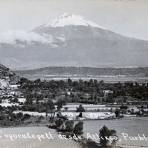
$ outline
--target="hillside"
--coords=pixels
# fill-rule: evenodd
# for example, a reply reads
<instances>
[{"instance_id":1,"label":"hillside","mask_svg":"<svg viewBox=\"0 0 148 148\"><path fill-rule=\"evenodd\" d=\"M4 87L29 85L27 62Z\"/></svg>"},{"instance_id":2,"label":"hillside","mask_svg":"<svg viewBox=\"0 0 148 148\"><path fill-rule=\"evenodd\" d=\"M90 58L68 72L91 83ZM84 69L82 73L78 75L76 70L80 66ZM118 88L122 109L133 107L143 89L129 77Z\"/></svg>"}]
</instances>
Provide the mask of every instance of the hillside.
<instances>
[{"instance_id":1,"label":"hillside","mask_svg":"<svg viewBox=\"0 0 148 148\"><path fill-rule=\"evenodd\" d=\"M43 68L31 70L19 71L15 71L15 72L17 75L33 79L36 78L48 78L53 77L51 78L60 77L80 77L87 77L91 78L99 76L121 76L146 77L148 76L148 69L147 67L143 68L100 68L82 67L45 67L47 68Z\"/></svg>"},{"instance_id":2,"label":"hillside","mask_svg":"<svg viewBox=\"0 0 148 148\"><path fill-rule=\"evenodd\" d=\"M9 68L5 67L4 65L0 64L0 78L2 78L8 76L9 76L10 73Z\"/></svg>"}]
</instances>

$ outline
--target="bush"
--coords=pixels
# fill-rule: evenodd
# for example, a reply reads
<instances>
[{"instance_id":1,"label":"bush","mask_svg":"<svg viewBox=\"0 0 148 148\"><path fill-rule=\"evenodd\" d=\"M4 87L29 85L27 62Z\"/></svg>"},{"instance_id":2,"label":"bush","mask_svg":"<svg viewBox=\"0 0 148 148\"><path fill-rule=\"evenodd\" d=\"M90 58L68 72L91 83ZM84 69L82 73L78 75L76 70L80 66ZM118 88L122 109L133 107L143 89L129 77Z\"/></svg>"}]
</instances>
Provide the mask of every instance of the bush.
<instances>
[{"instance_id":1,"label":"bush","mask_svg":"<svg viewBox=\"0 0 148 148\"><path fill-rule=\"evenodd\" d=\"M61 119L57 119L55 122L57 128L61 126L63 124L63 120Z\"/></svg>"},{"instance_id":2,"label":"bush","mask_svg":"<svg viewBox=\"0 0 148 148\"><path fill-rule=\"evenodd\" d=\"M23 119L21 120L26 120L30 118L32 116L28 114L24 114Z\"/></svg>"},{"instance_id":3,"label":"bush","mask_svg":"<svg viewBox=\"0 0 148 148\"><path fill-rule=\"evenodd\" d=\"M100 144L102 147L106 147L109 142L109 138L110 136L114 136L118 137L116 135L116 131L111 129L112 130L109 129L105 126L104 126L100 129L99 133L100 131L99 136L100 140ZM112 140L112 142L113 142L113 141Z\"/></svg>"},{"instance_id":4,"label":"bush","mask_svg":"<svg viewBox=\"0 0 148 148\"><path fill-rule=\"evenodd\" d=\"M65 126L66 126L65 130L67 131L65 132L72 132L73 130L74 125L74 121L66 121Z\"/></svg>"},{"instance_id":5,"label":"bush","mask_svg":"<svg viewBox=\"0 0 148 148\"><path fill-rule=\"evenodd\" d=\"M75 125L74 130L75 131L73 131L76 136L84 134L83 133L83 123L84 122L80 121Z\"/></svg>"}]
</instances>

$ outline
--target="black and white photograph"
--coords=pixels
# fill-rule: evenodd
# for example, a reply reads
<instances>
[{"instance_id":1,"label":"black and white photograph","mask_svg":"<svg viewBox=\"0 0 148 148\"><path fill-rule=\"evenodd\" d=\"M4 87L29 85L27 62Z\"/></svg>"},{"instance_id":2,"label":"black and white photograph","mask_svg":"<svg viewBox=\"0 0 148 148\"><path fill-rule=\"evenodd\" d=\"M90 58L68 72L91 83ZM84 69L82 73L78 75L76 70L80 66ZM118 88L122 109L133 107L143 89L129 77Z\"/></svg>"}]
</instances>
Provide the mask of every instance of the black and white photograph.
<instances>
[{"instance_id":1,"label":"black and white photograph","mask_svg":"<svg viewBox=\"0 0 148 148\"><path fill-rule=\"evenodd\" d=\"M148 148L148 46L148 0L0 0L0 148Z\"/></svg>"}]
</instances>

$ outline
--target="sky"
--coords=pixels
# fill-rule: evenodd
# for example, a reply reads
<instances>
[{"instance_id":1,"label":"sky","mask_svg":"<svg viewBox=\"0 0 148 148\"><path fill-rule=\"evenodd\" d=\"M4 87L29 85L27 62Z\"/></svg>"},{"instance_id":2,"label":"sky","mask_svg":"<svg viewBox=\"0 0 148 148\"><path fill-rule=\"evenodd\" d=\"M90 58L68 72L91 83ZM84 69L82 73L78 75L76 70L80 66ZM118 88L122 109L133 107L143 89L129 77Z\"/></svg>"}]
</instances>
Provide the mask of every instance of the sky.
<instances>
[{"instance_id":1,"label":"sky","mask_svg":"<svg viewBox=\"0 0 148 148\"><path fill-rule=\"evenodd\" d=\"M27 31L31 30L36 27L47 23L51 20L66 12L71 14L81 15L90 20L96 23L101 26L113 31L127 36L141 39L148 40L148 28L147 30L148 22L148 0L0 0L0 34L7 31L18 30Z\"/></svg>"}]
</instances>

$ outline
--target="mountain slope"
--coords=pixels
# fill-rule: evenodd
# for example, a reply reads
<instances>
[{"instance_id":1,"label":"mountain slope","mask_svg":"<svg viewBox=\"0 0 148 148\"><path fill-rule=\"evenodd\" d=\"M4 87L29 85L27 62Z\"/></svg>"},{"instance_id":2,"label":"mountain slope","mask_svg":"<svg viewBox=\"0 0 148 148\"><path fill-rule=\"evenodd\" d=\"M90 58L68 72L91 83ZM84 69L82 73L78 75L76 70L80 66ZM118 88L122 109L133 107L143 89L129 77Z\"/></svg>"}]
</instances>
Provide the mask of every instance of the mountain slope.
<instances>
[{"instance_id":1,"label":"mountain slope","mask_svg":"<svg viewBox=\"0 0 148 148\"><path fill-rule=\"evenodd\" d=\"M48 23L40 26L25 34L16 36L11 42L1 42L0 47L0 57L2 62L12 68L19 69L29 69L50 66L65 66L88 67L127 67L131 66L133 67L138 66L142 67L147 66L148 60L148 41L139 40L122 36L99 26L98 25L79 16L65 14Z\"/></svg>"},{"instance_id":2,"label":"mountain slope","mask_svg":"<svg viewBox=\"0 0 148 148\"><path fill-rule=\"evenodd\" d=\"M0 64L0 79L9 75L9 68L5 67L4 65Z\"/></svg>"}]
</instances>

